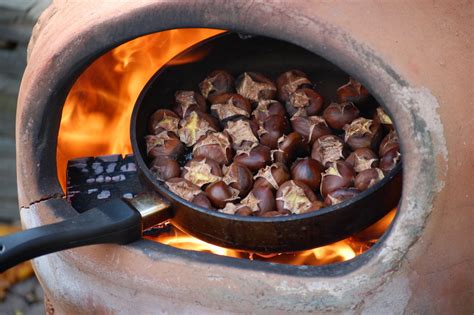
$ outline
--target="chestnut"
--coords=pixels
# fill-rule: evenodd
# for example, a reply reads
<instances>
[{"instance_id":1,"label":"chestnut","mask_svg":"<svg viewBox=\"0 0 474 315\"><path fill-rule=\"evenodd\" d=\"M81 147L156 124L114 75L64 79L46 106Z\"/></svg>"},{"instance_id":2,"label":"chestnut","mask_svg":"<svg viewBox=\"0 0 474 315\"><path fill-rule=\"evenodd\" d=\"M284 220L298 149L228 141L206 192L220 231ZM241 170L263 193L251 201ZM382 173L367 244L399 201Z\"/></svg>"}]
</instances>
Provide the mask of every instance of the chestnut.
<instances>
[{"instance_id":1,"label":"chestnut","mask_svg":"<svg viewBox=\"0 0 474 315\"><path fill-rule=\"evenodd\" d=\"M211 107L211 113L215 116L221 121L238 116L250 117L250 114L252 110L252 107L248 100L238 94L233 94L227 93L225 94L221 94L214 97Z\"/></svg>"},{"instance_id":2,"label":"chestnut","mask_svg":"<svg viewBox=\"0 0 474 315\"><path fill-rule=\"evenodd\" d=\"M332 134L331 130L328 126L325 120L320 116L307 116L296 114L291 118L291 124L294 130L302 136L305 142L312 144L320 137L326 135Z\"/></svg>"},{"instance_id":3,"label":"chestnut","mask_svg":"<svg viewBox=\"0 0 474 315\"><path fill-rule=\"evenodd\" d=\"M266 186L273 189L277 190L281 184L285 182L290 179L290 175L288 170L286 166L281 163L275 163L259 170L258 172L254 177L256 180L254 187Z\"/></svg>"},{"instance_id":4,"label":"chestnut","mask_svg":"<svg viewBox=\"0 0 474 315\"><path fill-rule=\"evenodd\" d=\"M227 164L231 161L232 157L232 150L231 146L230 141L227 135L221 132L211 132L205 136L195 144L192 151L194 158L204 157L214 160L221 165Z\"/></svg>"},{"instance_id":5,"label":"chestnut","mask_svg":"<svg viewBox=\"0 0 474 315\"><path fill-rule=\"evenodd\" d=\"M149 133L157 135L163 131L169 131L174 132L176 135L178 130L178 125L180 120L179 116L171 110L163 109L159 109L153 113L149 121L148 128Z\"/></svg>"},{"instance_id":6,"label":"chestnut","mask_svg":"<svg viewBox=\"0 0 474 315\"><path fill-rule=\"evenodd\" d=\"M317 200L313 202L312 201L310 208L305 212L310 212L319 210L320 209L325 207L325 205L323 201Z\"/></svg>"},{"instance_id":7,"label":"chestnut","mask_svg":"<svg viewBox=\"0 0 474 315\"><path fill-rule=\"evenodd\" d=\"M295 162L291 168L291 178L298 181L302 182L308 186L314 191L318 189L320 184L321 178L321 173L323 169L322 165L317 161L313 159L309 158L303 158L305 159L300 159Z\"/></svg>"},{"instance_id":8,"label":"chestnut","mask_svg":"<svg viewBox=\"0 0 474 315\"><path fill-rule=\"evenodd\" d=\"M322 175L320 187L320 191L323 197L326 197L327 194L332 192L341 188L346 188L350 187L353 183L355 173L352 167L347 162L343 161L335 161L337 162L332 162L326 170Z\"/></svg>"},{"instance_id":9,"label":"chestnut","mask_svg":"<svg viewBox=\"0 0 474 315\"><path fill-rule=\"evenodd\" d=\"M253 214L253 212L251 208L246 206L241 206L243 207L238 207L235 213L236 215L245 216L252 216Z\"/></svg>"},{"instance_id":10,"label":"chestnut","mask_svg":"<svg viewBox=\"0 0 474 315\"><path fill-rule=\"evenodd\" d=\"M323 117L329 126L334 129L341 130L345 125L350 123L358 117L359 117L360 113L359 109L351 102L344 102L342 103L332 103L325 109L323 113Z\"/></svg>"},{"instance_id":11,"label":"chestnut","mask_svg":"<svg viewBox=\"0 0 474 315\"><path fill-rule=\"evenodd\" d=\"M288 101L290 95L300 88L311 87L311 82L308 77L304 72L297 70L290 70L280 75L277 79L276 84L278 92L278 99L283 102Z\"/></svg>"},{"instance_id":12,"label":"chestnut","mask_svg":"<svg viewBox=\"0 0 474 315\"><path fill-rule=\"evenodd\" d=\"M385 136L380 144L379 149L379 156L383 156L389 151L395 148L399 150L399 139L397 134L395 130L392 130Z\"/></svg>"},{"instance_id":13,"label":"chestnut","mask_svg":"<svg viewBox=\"0 0 474 315\"><path fill-rule=\"evenodd\" d=\"M381 139L382 133L380 124L370 119L360 117L351 122L353 123L347 125L343 128L345 132L344 139L349 146L352 150L356 150L360 148L364 148L368 147L373 149L379 145Z\"/></svg>"},{"instance_id":14,"label":"chestnut","mask_svg":"<svg viewBox=\"0 0 474 315\"><path fill-rule=\"evenodd\" d=\"M206 101L204 97L198 93L191 91L177 91L175 94L175 105L173 106L173 110L176 114L182 118L186 117L189 113L195 111L206 112L207 108L206 105Z\"/></svg>"},{"instance_id":15,"label":"chestnut","mask_svg":"<svg viewBox=\"0 0 474 315\"><path fill-rule=\"evenodd\" d=\"M245 197L251 189L253 184L253 179L252 172L245 166L241 164L234 162L227 167L225 166L223 167L224 171L224 175L223 180L226 184L239 191L239 197Z\"/></svg>"},{"instance_id":16,"label":"chestnut","mask_svg":"<svg viewBox=\"0 0 474 315\"><path fill-rule=\"evenodd\" d=\"M171 178L180 176L180 167L178 163L175 159L165 156L159 156L150 163L149 168L152 173L156 178L160 180L165 181Z\"/></svg>"},{"instance_id":17,"label":"chestnut","mask_svg":"<svg viewBox=\"0 0 474 315\"><path fill-rule=\"evenodd\" d=\"M264 186L254 187L249 194L245 198L241 200L240 204L250 208L254 213L256 212L259 214L275 210L275 199L273 191L271 188Z\"/></svg>"},{"instance_id":18,"label":"chestnut","mask_svg":"<svg viewBox=\"0 0 474 315\"><path fill-rule=\"evenodd\" d=\"M306 115L311 116L318 114L322 108L324 100L322 96L312 89L308 88L300 88L302 89L297 89L294 93L290 94L288 101L286 103L286 109L289 115L292 116L299 111L303 111Z\"/></svg>"},{"instance_id":19,"label":"chestnut","mask_svg":"<svg viewBox=\"0 0 474 315\"><path fill-rule=\"evenodd\" d=\"M220 165L214 160L210 158L204 157L196 157L186 163L181 173L181 177L182 177L196 185L200 187L210 183L215 182L222 179L222 173Z\"/></svg>"},{"instance_id":20,"label":"chestnut","mask_svg":"<svg viewBox=\"0 0 474 315\"><path fill-rule=\"evenodd\" d=\"M324 200L324 204L328 206L335 205L340 203L346 200L348 200L354 197L361 192L355 188L351 187L349 188L342 188L334 191L328 194L327 195Z\"/></svg>"},{"instance_id":21,"label":"chestnut","mask_svg":"<svg viewBox=\"0 0 474 315\"><path fill-rule=\"evenodd\" d=\"M355 178L354 183L354 187L360 191L363 191L371 187L375 184L382 180L384 177L384 173L378 168L370 168L372 169L367 169L359 173Z\"/></svg>"},{"instance_id":22,"label":"chestnut","mask_svg":"<svg viewBox=\"0 0 474 315\"><path fill-rule=\"evenodd\" d=\"M346 160L346 162L352 166L356 172L361 172L367 169L370 169L378 166L378 157L371 149L367 148L362 148L354 151L350 153Z\"/></svg>"},{"instance_id":23,"label":"chestnut","mask_svg":"<svg viewBox=\"0 0 474 315\"><path fill-rule=\"evenodd\" d=\"M237 78L235 83L237 92L244 97L248 99L253 102L257 102L263 99L273 99L276 94L276 87L274 83L263 75L259 73L253 72L245 72Z\"/></svg>"},{"instance_id":24,"label":"chestnut","mask_svg":"<svg viewBox=\"0 0 474 315\"><path fill-rule=\"evenodd\" d=\"M146 144L147 148L147 153L149 157L154 158L165 156L172 158L177 158L184 153L184 145L180 141L178 137L172 132L168 131L164 131L157 135L149 135L145 137Z\"/></svg>"},{"instance_id":25,"label":"chestnut","mask_svg":"<svg viewBox=\"0 0 474 315\"><path fill-rule=\"evenodd\" d=\"M224 70L215 70L210 73L203 81L199 83L199 88L203 96L209 100L213 101L215 96L226 93L230 93L234 91L234 79L231 74Z\"/></svg>"},{"instance_id":26,"label":"chestnut","mask_svg":"<svg viewBox=\"0 0 474 315\"><path fill-rule=\"evenodd\" d=\"M367 89L363 86L359 82L352 78L350 78L348 83L338 88L336 93L337 97L337 101L340 103L347 102L352 102L359 106L366 105L370 99L370 95Z\"/></svg>"},{"instance_id":27,"label":"chestnut","mask_svg":"<svg viewBox=\"0 0 474 315\"><path fill-rule=\"evenodd\" d=\"M284 116L286 115L286 111L283 105L279 102L275 100L260 100L257 105L255 109L252 113L252 117L258 122L262 122L267 118L272 115L279 115Z\"/></svg>"},{"instance_id":28,"label":"chestnut","mask_svg":"<svg viewBox=\"0 0 474 315\"><path fill-rule=\"evenodd\" d=\"M303 140L302 136L298 132L293 132L287 135L284 135L278 139L278 147L276 150L272 150L272 159L274 162L278 162L286 164L290 163L300 156L307 155L309 150L308 146Z\"/></svg>"},{"instance_id":29,"label":"chestnut","mask_svg":"<svg viewBox=\"0 0 474 315\"><path fill-rule=\"evenodd\" d=\"M229 214L234 214L244 216L252 216L253 212L251 208L247 206L243 205L239 203L235 204L230 202L227 202L224 208L218 210L219 212Z\"/></svg>"},{"instance_id":30,"label":"chestnut","mask_svg":"<svg viewBox=\"0 0 474 315\"><path fill-rule=\"evenodd\" d=\"M211 210L215 210L210 201L205 194L201 192L192 199L192 203L193 203L201 207Z\"/></svg>"},{"instance_id":31,"label":"chestnut","mask_svg":"<svg viewBox=\"0 0 474 315\"><path fill-rule=\"evenodd\" d=\"M183 178L179 177L175 177L167 180L165 183L169 190L180 197L188 201L192 202L195 196L202 192L200 188L189 181Z\"/></svg>"},{"instance_id":32,"label":"chestnut","mask_svg":"<svg viewBox=\"0 0 474 315\"><path fill-rule=\"evenodd\" d=\"M250 171L255 172L264 167L271 162L271 151L268 147L261 145L257 145L252 147L245 151L241 151L237 152L236 157L235 155L234 161L241 164L246 166Z\"/></svg>"},{"instance_id":33,"label":"chestnut","mask_svg":"<svg viewBox=\"0 0 474 315\"><path fill-rule=\"evenodd\" d=\"M387 173L392 170L396 166L400 159L401 155L398 148L393 148L385 153L380 159L379 168L385 173Z\"/></svg>"},{"instance_id":34,"label":"chestnut","mask_svg":"<svg viewBox=\"0 0 474 315\"><path fill-rule=\"evenodd\" d=\"M382 107L377 107L376 111L374 115L374 121L378 122L378 123L382 124L387 131L392 131L394 130L393 123L390 117L386 113Z\"/></svg>"},{"instance_id":35,"label":"chestnut","mask_svg":"<svg viewBox=\"0 0 474 315\"><path fill-rule=\"evenodd\" d=\"M278 139L282 136L289 131L289 123L286 117L281 115L273 115L268 117L260 124L260 128L258 130L258 134L261 144L269 147L272 149L277 149L278 145Z\"/></svg>"},{"instance_id":36,"label":"chestnut","mask_svg":"<svg viewBox=\"0 0 474 315\"><path fill-rule=\"evenodd\" d=\"M218 123L215 120L211 115L202 112L192 111L185 118L180 121L179 125L178 134L180 139L185 145L189 147L194 145L199 139L203 137L208 133L212 131L218 131L219 129Z\"/></svg>"},{"instance_id":37,"label":"chestnut","mask_svg":"<svg viewBox=\"0 0 474 315\"><path fill-rule=\"evenodd\" d=\"M319 162L325 167L326 167L332 162L344 159L346 155L346 151L344 142L338 137L334 135L326 135L317 139L314 143L312 147L311 158L312 158Z\"/></svg>"},{"instance_id":38,"label":"chestnut","mask_svg":"<svg viewBox=\"0 0 474 315\"><path fill-rule=\"evenodd\" d=\"M238 199L239 192L222 181L217 181L210 184L206 187L205 192L207 196L213 205L217 208L224 208L226 205L226 203Z\"/></svg>"},{"instance_id":39,"label":"chestnut","mask_svg":"<svg viewBox=\"0 0 474 315\"><path fill-rule=\"evenodd\" d=\"M256 123L249 120L239 119L233 121L227 121L224 131L228 134L232 140L232 146L234 150L244 150L249 147L258 142L257 135L256 136L258 125L257 127Z\"/></svg>"},{"instance_id":40,"label":"chestnut","mask_svg":"<svg viewBox=\"0 0 474 315\"><path fill-rule=\"evenodd\" d=\"M299 214L307 212L310 209L313 202L317 201L317 198L315 194L311 189L311 188L302 182L295 180L289 180L281 185L276 194L276 206L279 211L289 211L295 214Z\"/></svg>"}]
</instances>

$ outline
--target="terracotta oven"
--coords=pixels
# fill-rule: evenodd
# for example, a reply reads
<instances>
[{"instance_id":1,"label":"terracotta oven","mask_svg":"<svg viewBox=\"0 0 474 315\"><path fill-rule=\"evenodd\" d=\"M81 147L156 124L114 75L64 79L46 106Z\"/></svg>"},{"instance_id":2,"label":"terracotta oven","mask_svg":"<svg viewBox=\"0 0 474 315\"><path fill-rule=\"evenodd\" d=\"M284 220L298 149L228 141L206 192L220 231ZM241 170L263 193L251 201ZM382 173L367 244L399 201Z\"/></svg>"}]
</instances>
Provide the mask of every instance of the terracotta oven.
<instances>
[{"instance_id":1,"label":"terracotta oven","mask_svg":"<svg viewBox=\"0 0 474 315\"><path fill-rule=\"evenodd\" d=\"M469 313L473 312L473 252L471 243L473 146L472 139L474 120L472 113L473 47L470 39L472 3L412 3L409 8L396 4L367 1L357 4L304 1L193 1L75 2L59 1L52 4L39 19L29 46L28 65L23 78L18 104L17 123L18 184L22 223L26 229L72 217L76 212L66 196L66 163L79 157L130 153L129 134L130 113L136 98L150 77L169 60L188 47L224 30L241 34L271 38L296 45L322 57L362 82L393 117L400 137L403 157L403 192L395 218L381 239L369 249L361 247L357 254L347 242L309 252L316 257L313 264L286 258L243 256L227 249L211 247L186 238L160 238L161 243L143 239L126 246L100 245L79 248L37 258L32 262L48 299L48 311L59 313L219 313L223 312L268 313L312 312L327 313ZM383 232L395 214L394 210L382 223ZM327 258L331 250L337 254L335 259L319 259L316 253Z\"/></svg>"}]
</instances>

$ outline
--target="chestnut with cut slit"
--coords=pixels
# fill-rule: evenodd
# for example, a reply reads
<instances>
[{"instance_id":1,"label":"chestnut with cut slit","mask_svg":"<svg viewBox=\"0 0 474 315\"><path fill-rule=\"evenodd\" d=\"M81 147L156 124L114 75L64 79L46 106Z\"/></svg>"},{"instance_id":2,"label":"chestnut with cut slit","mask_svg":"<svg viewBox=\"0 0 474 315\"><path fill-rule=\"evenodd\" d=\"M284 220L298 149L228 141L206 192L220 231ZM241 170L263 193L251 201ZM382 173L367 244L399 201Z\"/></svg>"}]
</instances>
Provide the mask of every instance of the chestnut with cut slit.
<instances>
[{"instance_id":1,"label":"chestnut with cut slit","mask_svg":"<svg viewBox=\"0 0 474 315\"><path fill-rule=\"evenodd\" d=\"M256 120L255 121L259 122L263 122L267 118L272 115L279 115L284 116L286 115L286 111L284 107L279 101L273 100L268 100L264 99L259 101L255 109L252 113L252 118Z\"/></svg>"},{"instance_id":2,"label":"chestnut with cut slit","mask_svg":"<svg viewBox=\"0 0 474 315\"><path fill-rule=\"evenodd\" d=\"M290 70L280 75L277 79L276 84L278 91L278 99L283 102L288 101L290 95L294 93L298 89L313 86L307 75L303 72L299 70Z\"/></svg>"},{"instance_id":3,"label":"chestnut with cut slit","mask_svg":"<svg viewBox=\"0 0 474 315\"><path fill-rule=\"evenodd\" d=\"M217 208L224 208L227 203L238 199L239 192L235 189L226 184L224 181L216 181L206 187L205 192L207 196L213 205Z\"/></svg>"},{"instance_id":4,"label":"chestnut with cut slit","mask_svg":"<svg viewBox=\"0 0 474 315\"><path fill-rule=\"evenodd\" d=\"M210 132L215 132L220 130L219 125L213 116L206 113L195 111L191 111L193 112L188 113L186 117L179 122L178 134L180 141L184 143L188 147L192 146L198 141L205 136Z\"/></svg>"},{"instance_id":5,"label":"chestnut with cut slit","mask_svg":"<svg viewBox=\"0 0 474 315\"><path fill-rule=\"evenodd\" d=\"M359 82L352 78L350 78L348 83L342 86L338 89L336 93L337 97L337 101L340 103L347 102L352 102L357 105L361 107L365 107L370 101L371 97L367 89Z\"/></svg>"},{"instance_id":6,"label":"chestnut with cut slit","mask_svg":"<svg viewBox=\"0 0 474 315\"><path fill-rule=\"evenodd\" d=\"M206 157L214 160L221 165L229 164L232 158L232 150L230 141L227 135L221 132L211 132L204 137L199 140L194 146L192 152L194 157Z\"/></svg>"},{"instance_id":7,"label":"chestnut with cut slit","mask_svg":"<svg viewBox=\"0 0 474 315\"><path fill-rule=\"evenodd\" d=\"M184 151L184 145L180 141L178 137L172 132L168 131L163 131L157 135L149 135L145 137L148 156L152 158L164 157L174 158L176 159L182 155Z\"/></svg>"},{"instance_id":8,"label":"chestnut with cut slit","mask_svg":"<svg viewBox=\"0 0 474 315\"><path fill-rule=\"evenodd\" d=\"M277 190L281 184L285 182L290 179L290 174L286 166L282 163L274 163L274 164L267 166L259 171L254 177L255 181L254 187L258 187L265 186L275 190Z\"/></svg>"},{"instance_id":9,"label":"chestnut with cut slit","mask_svg":"<svg viewBox=\"0 0 474 315\"><path fill-rule=\"evenodd\" d=\"M264 186L254 187L250 192L245 198L241 200L240 204L249 207L252 211L258 215L271 211L275 210L275 197L272 189L268 187Z\"/></svg>"},{"instance_id":10,"label":"chestnut with cut slit","mask_svg":"<svg viewBox=\"0 0 474 315\"><path fill-rule=\"evenodd\" d=\"M289 211L294 214L300 214L308 212L311 208L313 202L317 201L316 195L311 189L311 188L302 182L297 180L289 180L281 185L276 194L276 206L279 211Z\"/></svg>"},{"instance_id":11,"label":"chestnut with cut slit","mask_svg":"<svg viewBox=\"0 0 474 315\"><path fill-rule=\"evenodd\" d=\"M178 132L178 128L180 117L174 112L170 110L164 109L159 109L153 113L149 121L148 129L149 133L157 135L163 131L169 131L174 132L177 136Z\"/></svg>"},{"instance_id":12,"label":"chestnut with cut slit","mask_svg":"<svg viewBox=\"0 0 474 315\"><path fill-rule=\"evenodd\" d=\"M210 158L204 157L196 157L185 164L181 173L181 177L182 177L196 185L200 187L204 186L222 179L222 173L220 165L214 160Z\"/></svg>"},{"instance_id":13,"label":"chestnut with cut slit","mask_svg":"<svg viewBox=\"0 0 474 315\"><path fill-rule=\"evenodd\" d=\"M354 180L355 172L351 166L347 162L343 161L335 161L337 162L332 162L322 175L320 187L320 191L323 197L326 197L328 193L330 193L341 188L347 188L352 186Z\"/></svg>"},{"instance_id":14,"label":"chestnut with cut slit","mask_svg":"<svg viewBox=\"0 0 474 315\"><path fill-rule=\"evenodd\" d=\"M222 121L238 116L250 117L250 114L252 110L252 107L248 100L238 94L224 93L226 94L221 94L214 97L212 102L211 109L211 113L217 118Z\"/></svg>"},{"instance_id":15,"label":"chestnut with cut slit","mask_svg":"<svg viewBox=\"0 0 474 315\"><path fill-rule=\"evenodd\" d=\"M149 166L150 170L155 176L159 180L165 181L171 178L180 176L180 168L179 164L176 159L170 157L164 156L160 156L152 160Z\"/></svg>"},{"instance_id":16,"label":"chestnut with cut slit","mask_svg":"<svg viewBox=\"0 0 474 315\"><path fill-rule=\"evenodd\" d=\"M271 152L270 148L262 145L256 144L255 146L244 151L238 151L235 156L234 161L244 165L253 172L257 172L260 169L264 167L271 162Z\"/></svg>"},{"instance_id":17,"label":"chestnut with cut slit","mask_svg":"<svg viewBox=\"0 0 474 315\"><path fill-rule=\"evenodd\" d=\"M276 87L274 83L263 75L259 73L253 72L245 72L237 78L235 83L237 92L244 97L248 99L253 102L258 102L258 101L267 99L269 100L274 98L276 94Z\"/></svg>"},{"instance_id":18,"label":"chestnut with cut slit","mask_svg":"<svg viewBox=\"0 0 474 315\"><path fill-rule=\"evenodd\" d=\"M215 70L210 73L204 80L199 83L199 88L203 96L212 102L216 96L226 93L230 93L234 91L234 79L231 74L224 70Z\"/></svg>"},{"instance_id":19,"label":"chestnut with cut slit","mask_svg":"<svg viewBox=\"0 0 474 315\"><path fill-rule=\"evenodd\" d=\"M235 189L239 191L239 197L245 197L251 189L253 184L253 178L252 173L246 166L241 164L237 162L234 162L227 167L223 166L223 170L224 175L222 180L228 185Z\"/></svg>"},{"instance_id":20,"label":"chestnut with cut slit","mask_svg":"<svg viewBox=\"0 0 474 315\"><path fill-rule=\"evenodd\" d=\"M370 119L361 117L356 119L349 124L343 127L345 132L344 137L344 141L349 145L352 150L356 150L362 148L370 148L374 149L377 148L381 140L382 132L380 124Z\"/></svg>"},{"instance_id":21,"label":"chestnut with cut slit","mask_svg":"<svg viewBox=\"0 0 474 315\"><path fill-rule=\"evenodd\" d=\"M314 143L312 147L311 158L312 158L321 163L324 167L328 167L329 164L336 161L344 159L346 157L347 153L344 143L342 139L334 135L326 135L317 139Z\"/></svg>"},{"instance_id":22,"label":"chestnut with cut slit","mask_svg":"<svg viewBox=\"0 0 474 315\"><path fill-rule=\"evenodd\" d=\"M344 102L342 103L332 103L325 109L323 113L323 117L329 126L334 129L341 130L345 125L350 123L354 120L359 117L360 113L359 109L351 102Z\"/></svg>"},{"instance_id":23,"label":"chestnut with cut slit","mask_svg":"<svg viewBox=\"0 0 474 315\"><path fill-rule=\"evenodd\" d=\"M319 187L321 179L321 173L323 169L322 165L317 161L313 159L309 158L303 158L305 159L300 159L296 161L293 165L291 169L291 175L292 179L300 181L304 183L310 187L315 192Z\"/></svg>"},{"instance_id":24,"label":"chestnut with cut slit","mask_svg":"<svg viewBox=\"0 0 474 315\"><path fill-rule=\"evenodd\" d=\"M258 132L259 139L261 144L266 146L272 149L276 149L278 146L278 139L289 131L289 123L286 117L281 115L273 115L268 117L261 123L259 127Z\"/></svg>"},{"instance_id":25,"label":"chestnut with cut slit","mask_svg":"<svg viewBox=\"0 0 474 315\"><path fill-rule=\"evenodd\" d=\"M172 109L179 117L184 118L190 113L194 111L205 112L207 111L207 106L206 101L202 95L193 91L177 91L175 94L175 104Z\"/></svg>"},{"instance_id":26,"label":"chestnut with cut slit","mask_svg":"<svg viewBox=\"0 0 474 315\"><path fill-rule=\"evenodd\" d=\"M352 166L356 172L361 172L367 169L373 168L378 166L379 161L378 157L371 149L367 148L360 148L350 153L346 160L346 162Z\"/></svg>"},{"instance_id":27,"label":"chestnut with cut slit","mask_svg":"<svg viewBox=\"0 0 474 315\"><path fill-rule=\"evenodd\" d=\"M289 115L292 116L299 111L303 112L306 116L312 116L318 114L322 108L324 101L322 96L312 89L308 88L301 88L290 94L288 101L286 103L286 109Z\"/></svg>"}]
</instances>

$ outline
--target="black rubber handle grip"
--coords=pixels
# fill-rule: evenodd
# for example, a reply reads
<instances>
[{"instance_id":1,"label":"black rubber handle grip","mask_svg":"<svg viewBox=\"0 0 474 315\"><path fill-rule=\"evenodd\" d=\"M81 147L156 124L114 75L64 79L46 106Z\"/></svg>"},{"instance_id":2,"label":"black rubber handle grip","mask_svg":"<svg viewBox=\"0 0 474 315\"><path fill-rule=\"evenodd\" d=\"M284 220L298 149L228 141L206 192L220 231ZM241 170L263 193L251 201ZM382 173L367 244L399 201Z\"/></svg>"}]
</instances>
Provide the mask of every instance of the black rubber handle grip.
<instances>
[{"instance_id":1,"label":"black rubber handle grip","mask_svg":"<svg viewBox=\"0 0 474 315\"><path fill-rule=\"evenodd\" d=\"M141 218L140 213L123 200L118 199L114 199L96 208L91 209L73 217L57 223L41 226L5 236L0 238L0 273L24 261L50 253L66 249L87 245L105 243L110 243L125 244L131 242L140 238L142 233Z\"/></svg>"}]
</instances>

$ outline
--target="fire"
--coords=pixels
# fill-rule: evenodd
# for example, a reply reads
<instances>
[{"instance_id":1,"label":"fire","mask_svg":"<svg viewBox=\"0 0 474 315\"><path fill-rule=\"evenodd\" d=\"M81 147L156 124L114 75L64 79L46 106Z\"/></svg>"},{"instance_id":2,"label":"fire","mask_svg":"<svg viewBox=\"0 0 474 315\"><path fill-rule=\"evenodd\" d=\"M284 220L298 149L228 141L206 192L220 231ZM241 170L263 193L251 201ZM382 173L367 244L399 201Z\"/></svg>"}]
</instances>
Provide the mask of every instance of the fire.
<instances>
[{"instance_id":1,"label":"fire","mask_svg":"<svg viewBox=\"0 0 474 315\"><path fill-rule=\"evenodd\" d=\"M58 177L64 190L66 185L66 171L67 161L76 158L88 156L98 156L112 154L127 154L132 153L129 132L130 117L136 100L144 86L155 72L182 51L199 42L224 31L212 29L180 29L161 32L140 37L118 46L95 60L80 76L71 88L64 105L58 138L57 159L57 167ZM395 209L381 220L367 229L345 240L329 245L302 252L295 253L266 255L226 249L203 242L172 227L163 232L147 238L178 248L206 252L233 257L259 260L298 265L320 265L348 260L370 248L389 226L395 214ZM205 52L187 59L174 60L175 63L185 63L200 59Z\"/></svg>"}]
</instances>

